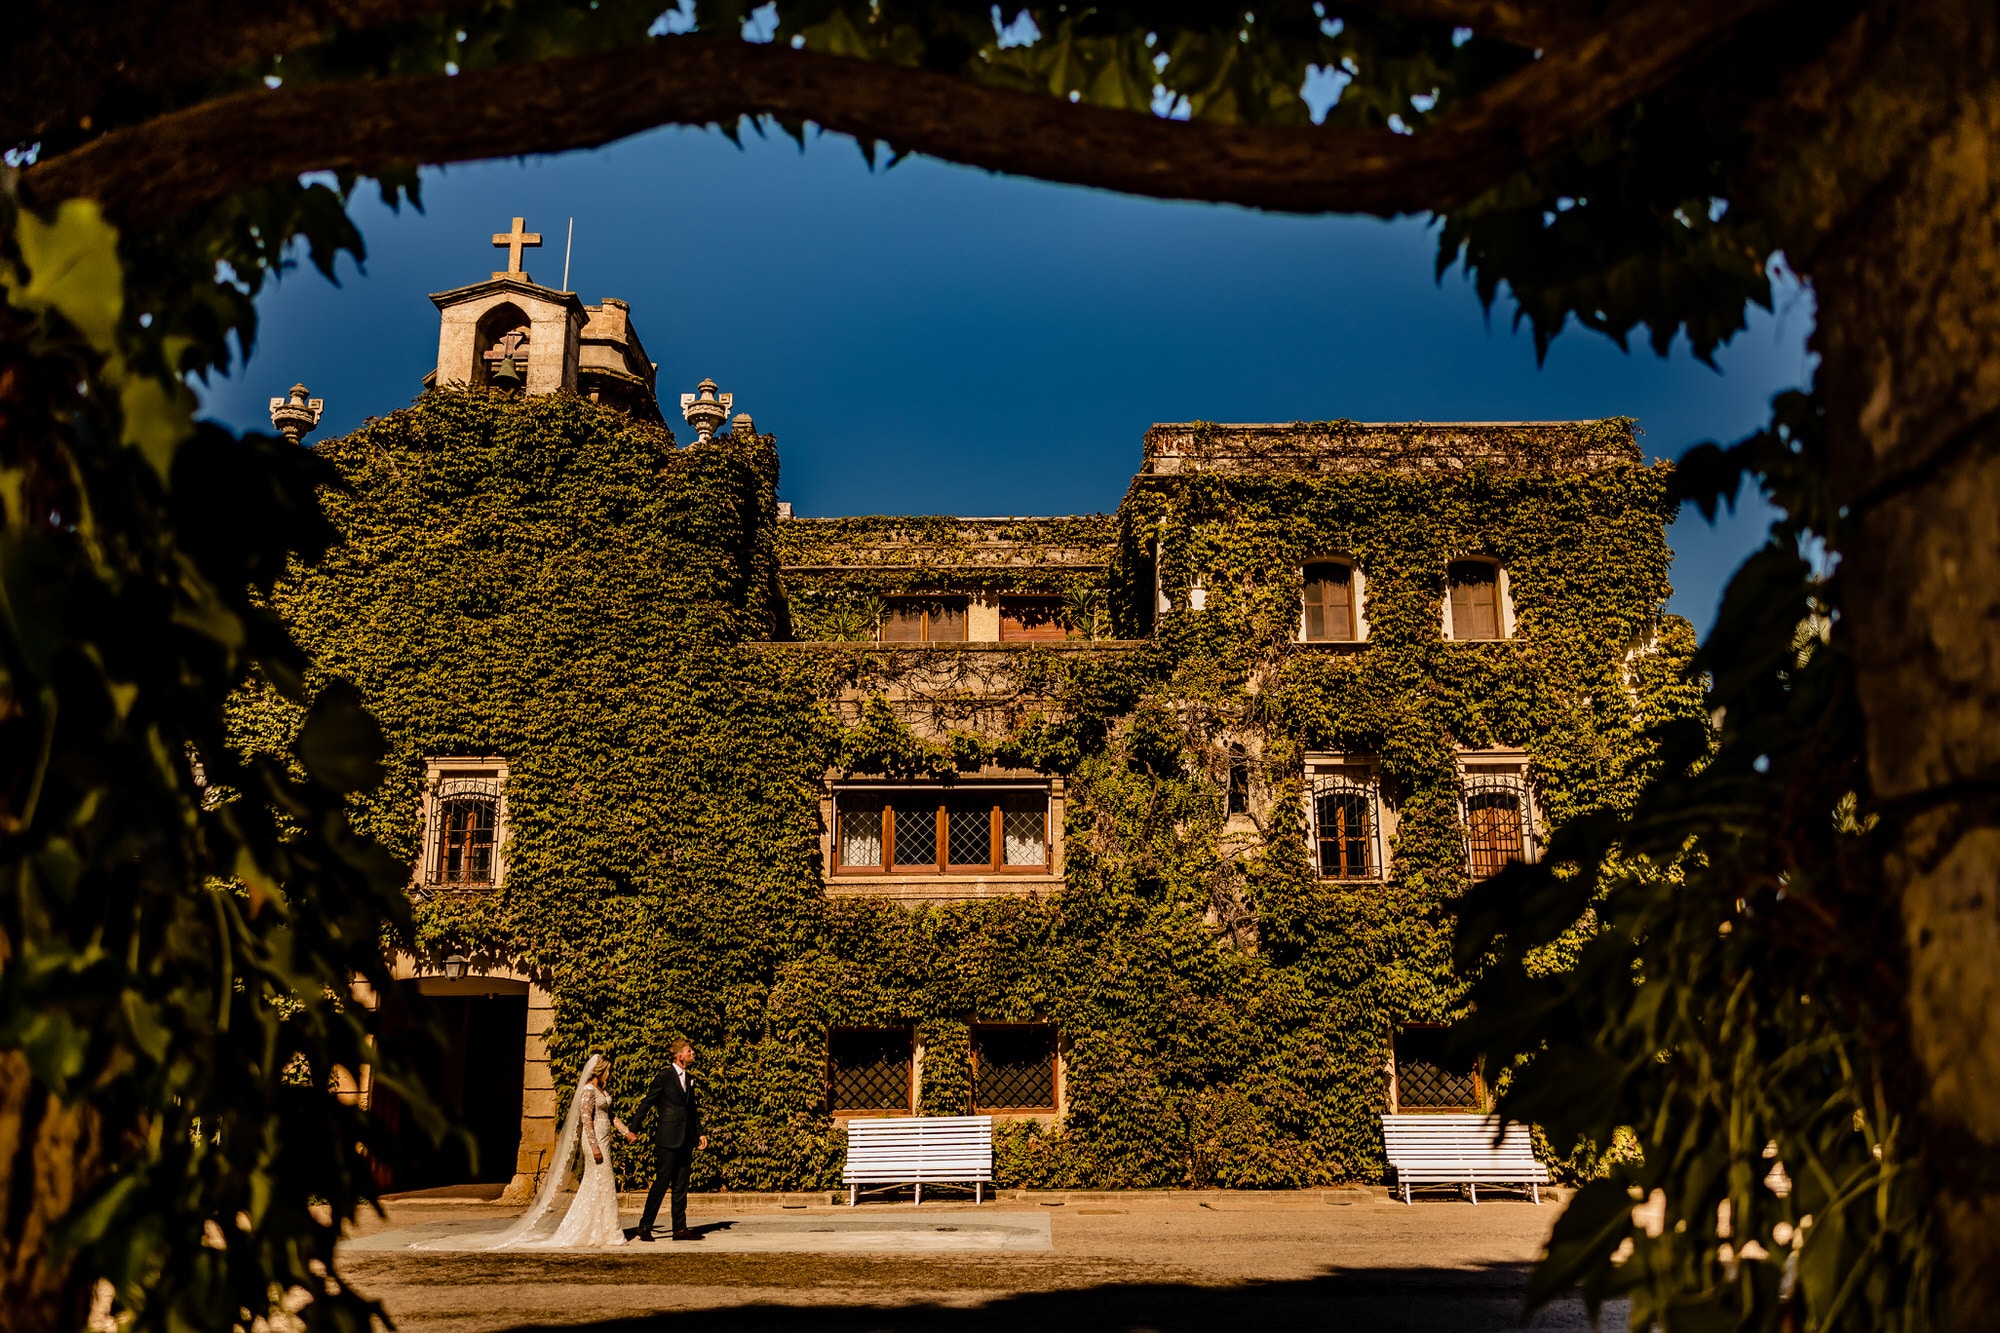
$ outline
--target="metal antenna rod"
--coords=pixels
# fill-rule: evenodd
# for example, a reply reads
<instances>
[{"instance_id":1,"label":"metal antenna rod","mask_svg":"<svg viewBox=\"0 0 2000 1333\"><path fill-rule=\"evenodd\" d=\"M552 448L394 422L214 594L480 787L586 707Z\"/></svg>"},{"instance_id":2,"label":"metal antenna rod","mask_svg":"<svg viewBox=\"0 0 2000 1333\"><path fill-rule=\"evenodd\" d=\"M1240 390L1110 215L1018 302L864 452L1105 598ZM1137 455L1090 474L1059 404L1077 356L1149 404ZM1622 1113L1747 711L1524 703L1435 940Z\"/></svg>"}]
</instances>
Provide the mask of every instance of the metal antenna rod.
<instances>
[{"instance_id":1,"label":"metal antenna rod","mask_svg":"<svg viewBox=\"0 0 2000 1333\"><path fill-rule=\"evenodd\" d=\"M570 259L574 233L574 218L570 217L565 249L565 263L562 290L569 290Z\"/></svg>"}]
</instances>

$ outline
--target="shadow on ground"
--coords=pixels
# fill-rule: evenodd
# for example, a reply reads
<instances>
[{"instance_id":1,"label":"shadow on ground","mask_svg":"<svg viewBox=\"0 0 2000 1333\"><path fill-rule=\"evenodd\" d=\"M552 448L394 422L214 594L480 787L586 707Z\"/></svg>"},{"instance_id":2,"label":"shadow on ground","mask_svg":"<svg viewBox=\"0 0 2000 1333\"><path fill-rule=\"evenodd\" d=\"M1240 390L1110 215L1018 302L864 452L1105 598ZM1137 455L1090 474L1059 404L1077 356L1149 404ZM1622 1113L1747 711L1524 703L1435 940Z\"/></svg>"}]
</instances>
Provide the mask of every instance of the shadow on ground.
<instances>
[{"instance_id":1,"label":"shadow on ground","mask_svg":"<svg viewBox=\"0 0 2000 1333\"><path fill-rule=\"evenodd\" d=\"M809 1328L836 1333L883 1333L949 1329L953 1333L1039 1333L1071 1327L1159 1331L1305 1327L1390 1333L1518 1329L1587 1329L1595 1327L1581 1299L1574 1295L1523 1318L1523 1291L1530 1264L1495 1263L1468 1269L1395 1268L1343 1270L1308 1279L1216 1284L1126 1282L1051 1290L1001 1293L958 1290L963 1304L947 1296L919 1301L857 1301L851 1287L818 1304L807 1290L799 1302L757 1301L580 1323L519 1325L509 1333L549 1333L586 1328L598 1333L680 1333L684 1330ZM1602 1327L1623 1327L1621 1308L1605 1310Z\"/></svg>"}]
</instances>

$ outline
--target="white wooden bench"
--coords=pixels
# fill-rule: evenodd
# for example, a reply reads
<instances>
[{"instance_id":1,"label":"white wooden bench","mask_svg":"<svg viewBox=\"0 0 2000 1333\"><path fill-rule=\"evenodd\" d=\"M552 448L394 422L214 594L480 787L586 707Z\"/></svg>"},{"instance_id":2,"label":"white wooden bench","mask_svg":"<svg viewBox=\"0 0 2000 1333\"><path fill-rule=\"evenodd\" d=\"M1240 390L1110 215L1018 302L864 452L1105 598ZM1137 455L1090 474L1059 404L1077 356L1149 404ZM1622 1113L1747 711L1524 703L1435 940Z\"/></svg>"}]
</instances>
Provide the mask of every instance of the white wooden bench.
<instances>
[{"instance_id":1,"label":"white wooden bench","mask_svg":"<svg viewBox=\"0 0 2000 1333\"><path fill-rule=\"evenodd\" d=\"M847 1123L847 1153L842 1180L850 1192L850 1206L856 1205L862 1186L893 1187L915 1185L916 1203L921 1204L923 1184L971 1184L977 1204L983 1201L983 1188L993 1180L992 1116L851 1119Z\"/></svg>"},{"instance_id":2,"label":"white wooden bench","mask_svg":"<svg viewBox=\"0 0 2000 1333\"><path fill-rule=\"evenodd\" d=\"M1447 1184L1468 1186L1476 1206L1478 1184L1526 1186L1539 1206L1539 1185L1549 1181L1548 1169L1536 1159L1527 1125L1511 1122L1496 1146L1499 1118L1483 1114L1391 1114L1381 1116L1387 1158L1407 1205L1412 1185Z\"/></svg>"}]
</instances>

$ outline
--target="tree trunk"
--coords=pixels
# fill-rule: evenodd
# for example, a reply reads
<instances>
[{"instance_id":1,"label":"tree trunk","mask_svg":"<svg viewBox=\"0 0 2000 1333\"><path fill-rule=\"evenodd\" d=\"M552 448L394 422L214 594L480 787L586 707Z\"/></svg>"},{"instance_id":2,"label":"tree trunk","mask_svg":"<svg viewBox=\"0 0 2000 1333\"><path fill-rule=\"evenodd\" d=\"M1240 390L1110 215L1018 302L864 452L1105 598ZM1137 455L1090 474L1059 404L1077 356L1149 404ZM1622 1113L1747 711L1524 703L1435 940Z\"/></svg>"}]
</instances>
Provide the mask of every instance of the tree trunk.
<instances>
[{"instance_id":1,"label":"tree trunk","mask_svg":"<svg viewBox=\"0 0 2000 1333\"><path fill-rule=\"evenodd\" d=\"M1849 510L1841 540L1843 597L1855 647L1859 698L1867 720L1869 773L1894 838L1885 883L1900 899L1910 974L1907 1029L1920 1087L1903 1090L1917 1115L1922 1152L1945 1195L1939 1215L1957 1327L1987 1327L2000 1303L2000 16L1991 0L1895 0L1856 26L1835 60L1785 91L1795 132L1803 116L1816 122L1806 150L1775 173L1787 251L1812 281L1818 300L1817 334L1836 499Z\"/></svg>"},{"instance_id":2,"label":"tree trunk","mask_svg":"<svg viewBox=\"0 0 2000 1333\"><path fill-rule=\"evenodd\" d=\"M0 1324L12 1333L71 1333L85 1324L92 1285L74 1262L56 1262L51 1231L85 1189L99 1162L95 1117L83 1104L65 1107L35 1079L20 1051L0 1051L0 1250Z\"/></svg>"}]
</instances>

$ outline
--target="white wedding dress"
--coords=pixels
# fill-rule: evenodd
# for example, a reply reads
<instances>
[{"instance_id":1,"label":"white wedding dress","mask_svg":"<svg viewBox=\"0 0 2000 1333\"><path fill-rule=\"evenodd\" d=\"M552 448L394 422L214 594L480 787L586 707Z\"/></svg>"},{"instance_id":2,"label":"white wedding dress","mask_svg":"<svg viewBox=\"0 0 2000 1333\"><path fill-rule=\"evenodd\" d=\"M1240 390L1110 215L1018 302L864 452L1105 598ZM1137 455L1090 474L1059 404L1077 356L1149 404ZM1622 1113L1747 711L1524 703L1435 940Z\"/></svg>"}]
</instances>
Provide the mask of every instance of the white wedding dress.
<instances>
[{"instance_id":1,"label":"white wedding dress","mask_svg":"<svg viewBox=\"0 0 2000 1333\"><path fill-rule=\"evenodd\" d=\"M609 1095L592 1081L600 1059L593 1054L587 1062L565 1118L550 1165L529 1209L502 1232L485 1236L440 1238L416 1244L415 1249L580 1248L624 1245L626 1240L618 1212L618 1192L611 1151L612 1133L628 1131L612 1113ZM573 1172L580 1167L581 1179L553 1234L546 1234L546 1221Z\"/></svg>"},{"instance_id":2,"label":"white wedding dress","mask_svg":"<svg viewBox=\"0 0 2000 1333\"><path fill-rule=\"evenodd\" d=\"M611 1138L614 1127L621 1131L626 1127L611 1114L609 1095L596 1085L588 1082L578 1091L579 1119L583 1132L582 1181L554 1236L546 1240L522 1240L514 1243L519 1247L593 1247L626 1244L618 1210L618 1190L611 1156Z\"/></svg>"}]
</instances>

